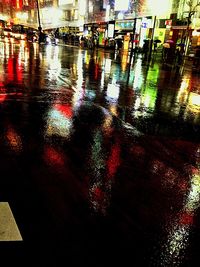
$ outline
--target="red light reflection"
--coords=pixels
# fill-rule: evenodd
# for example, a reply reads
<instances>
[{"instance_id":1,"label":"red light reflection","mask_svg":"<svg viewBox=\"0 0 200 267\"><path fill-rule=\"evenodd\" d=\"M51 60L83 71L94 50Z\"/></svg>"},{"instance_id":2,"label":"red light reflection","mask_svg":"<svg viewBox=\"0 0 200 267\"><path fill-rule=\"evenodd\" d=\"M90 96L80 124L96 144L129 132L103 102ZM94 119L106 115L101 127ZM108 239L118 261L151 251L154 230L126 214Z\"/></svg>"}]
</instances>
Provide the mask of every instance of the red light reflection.
<instances>
[{"instance_id":1,"label":"red light reflection","mask_svg":"<svg viewBox=\"0 0 200 267\"><path fill-rule=\"evenodd\" d=\"M108 170L108 178L112 178L116 172L117 168L120 164L120 147L118 142L112 146L110 155L107 162Z\"/></svg>"},{"instance_id":2,"label":"red light reflection","mask_svg":"<svg viewBox=\"0 0 200 267\"><path fill-rule=\"evenodd\" d=\"M191 214L187 213L183 213L179 219L179 223L182 225L192 225L193 224L193 220L194 216Z\"/></svg>"},{"instance_id":3,"label":"red light reflection","mask_svg":"<svg viewBox=\"0 0 200 267\"><path fill-rule=\"evenodd\" d=\"M73 115L73 111L71 105L65 104L55 104L54 107L55 109L62 113L62 114L68 118L71 118Z\"/></svg>"},{"instance_id":4,"label":"red light reflection","mask_svg":"<svg viewBox=\"0 0 200 267\"><path fill-rule=\"evenodd\" d=\"M64 165L64 161L63 156L60 152L53 148L48 146L48 147L45 148L44 157L46 162L51 165L57 165L62 166Z\"/></svg>"},{"instance_id":5,"label":"red light reflection","mask_svg":"<svg viewBox=\"0 0 200 267\"><path fill-rule=\"evenodd\" d=\"M20 83L22 82L22 68L21 63L20 65L17 58L9 58L8 61L8 68L7 66L8 71L7 76L8 74L7 78L10 83L12 81L16 82L16 81Z\"/></svg>"}]
</instances>

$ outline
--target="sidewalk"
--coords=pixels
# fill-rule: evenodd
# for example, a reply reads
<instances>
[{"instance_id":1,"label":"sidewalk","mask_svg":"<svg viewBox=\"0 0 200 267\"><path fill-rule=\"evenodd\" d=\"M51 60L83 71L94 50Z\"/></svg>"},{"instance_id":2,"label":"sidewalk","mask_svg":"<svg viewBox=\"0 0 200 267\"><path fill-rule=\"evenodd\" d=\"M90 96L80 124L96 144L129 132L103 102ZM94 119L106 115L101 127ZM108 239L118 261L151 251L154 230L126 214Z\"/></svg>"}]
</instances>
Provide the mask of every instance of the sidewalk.
<instances>
[{"instance_id":1,"label":"sidewalk","mask_svg":"<svg viewBox=\"0 0 200 267\"><path fill-rule=\"evenodd\" d=\"M150 65L152 62L160 64L162 67L165 66L174 69L182 67L184 71L190 71L194 70L192 68L193 59L191 57L187 56L184 57L183 62L181 65L179 65L173 62L171 62L173 63L163 62L162 55L162 49L158 49L156 52L152 51L151 59L149 63ZM83 50L92 50L91 48L83 47L71 44L67 44L60 40L58 44L59 45L63 46L72 47ZM102 47L96 47L93 49L102 50L106 53L116 53L116 50ZM130 55L131 51L130 49L127 53ZM142 54L138 52L137 56ZM123 51L121 51L121 54L123 54ZM133 55L134 57L134 53L133 51Z\"/></svg>"}]
</instances>

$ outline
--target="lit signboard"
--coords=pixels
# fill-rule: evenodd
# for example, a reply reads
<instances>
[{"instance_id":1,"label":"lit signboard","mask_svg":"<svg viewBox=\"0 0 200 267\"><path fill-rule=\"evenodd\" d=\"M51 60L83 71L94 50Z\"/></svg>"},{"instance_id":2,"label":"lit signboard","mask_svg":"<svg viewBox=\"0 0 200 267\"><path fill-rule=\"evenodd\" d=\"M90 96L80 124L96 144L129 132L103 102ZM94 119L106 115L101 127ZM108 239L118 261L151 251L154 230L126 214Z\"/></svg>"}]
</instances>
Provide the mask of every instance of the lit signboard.
<instances>
[{"instance_id":1,"label":"lit signboard","mask_svg":"<svg viewBox=\"0 0 200 267\"><path fill-rule=\"evenodd\" d=\"M108 38L113 38L114 34L114 26L115 28L114 24L108 24Z\"/></svg>"}]
</instances>

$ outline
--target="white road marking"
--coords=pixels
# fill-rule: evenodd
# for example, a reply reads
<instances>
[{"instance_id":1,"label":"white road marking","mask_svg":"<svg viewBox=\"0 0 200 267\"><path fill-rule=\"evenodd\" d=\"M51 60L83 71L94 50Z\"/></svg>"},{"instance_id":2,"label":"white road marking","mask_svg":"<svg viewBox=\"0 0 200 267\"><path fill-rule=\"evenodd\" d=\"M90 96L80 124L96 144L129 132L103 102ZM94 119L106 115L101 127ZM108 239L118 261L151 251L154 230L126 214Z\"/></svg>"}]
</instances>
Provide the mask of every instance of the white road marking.
<instances>
[{"instance_id":1,"label":"white road marking","mask_svg":"<svg viewBox=\"0 0 200 267\"><path fill-rule=\"evenodd\" d=\"M9 202L0 202L0 241L21 241L23 240L19 230L12 212L8 203Z\"/></svg>"}]
</instances>

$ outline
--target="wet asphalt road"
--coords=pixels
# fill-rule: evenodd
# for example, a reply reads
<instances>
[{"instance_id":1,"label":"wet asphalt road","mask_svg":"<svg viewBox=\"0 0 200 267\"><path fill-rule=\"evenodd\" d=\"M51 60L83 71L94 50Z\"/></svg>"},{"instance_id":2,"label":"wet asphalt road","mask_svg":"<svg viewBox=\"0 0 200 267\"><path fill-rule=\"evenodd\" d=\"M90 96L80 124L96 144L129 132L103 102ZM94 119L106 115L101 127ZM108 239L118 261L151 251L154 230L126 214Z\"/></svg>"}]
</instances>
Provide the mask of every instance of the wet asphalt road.
<instances>
[{"instance_id":1,"label":"wet asphalt road","mask_svg":"<svg viewBox=\"0 0 200 267\"><path fill-rule=\"evenodd\" d=\"M0 243L1 257L6 258L6 267L18 263L22 266L90 266L99 267L120 265L125 266L197 266L200 237L199 225L200 181L200 147L199 143L200 121L200 99L199 74L192 73L186 69L177 71L169 69L169 66L162 66L156 62L147 66L140 57L129 66L127 54L120 55L100 49L93 51L63 46L51 46L1 41L0 46L0 153L1 162L0 201L9 201L24 242Z\"/></svg>"}]
</instances>

